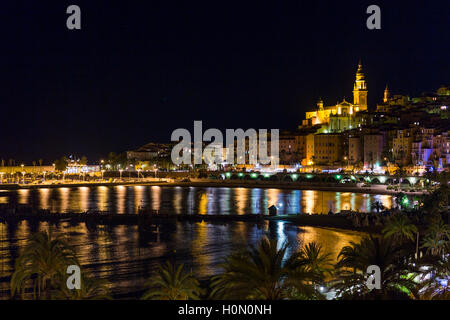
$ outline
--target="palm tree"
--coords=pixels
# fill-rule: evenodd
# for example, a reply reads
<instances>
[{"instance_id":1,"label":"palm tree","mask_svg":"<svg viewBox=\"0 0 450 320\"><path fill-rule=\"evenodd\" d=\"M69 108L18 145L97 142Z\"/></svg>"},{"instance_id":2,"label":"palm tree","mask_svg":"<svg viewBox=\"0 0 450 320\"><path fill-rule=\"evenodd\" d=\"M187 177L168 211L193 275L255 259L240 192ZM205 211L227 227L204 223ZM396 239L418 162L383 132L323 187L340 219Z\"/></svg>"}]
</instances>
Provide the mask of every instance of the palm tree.
<instances>
[{"instance_id":1,"label":"palm tree","mask_svg":"<svg viewBox=\"0 0 450 320\"><path fill-rule=\"evenodd\" d=\"M404 296L405 293L416 296L416 288L417 284L413 281L413 275L409 274L415 271L414 267L408 263L409 258L402 246L395 242L392 238L376 237L364 237L360 243L351 242L349 246L344 247L341 251L338 256L339 261L336 265L337 273L337 278L334 282L333 286L336 290L337 296L341 298L360 299L390 299L394 297ZM367 279L366 274L367 266L375 265L379 267L381 272L381 289L374 289L370 292L366 284Z\"/></svg>"},{"instance_id":2,"label":"palm tree","mask_svg":"<svg viewBox=\"0 0 450 320\"><path fill-rule=\"evenodd\" d=\"M444 223L441 216L439 216L439 218L432 223L429 227L427 231L430 234L435 233L439 238L444 239L449 239L450 237L450 227L449 225Z\"/></svg>"},{"instance_id":3,"label":"palm tree","mask_svg":"<svg viewBox=\"0 0 450 320\"><path fill-rule=\"evenodd\" d=\"M297 261L297 267L299 266L303 267L305 271L310 272L317 275L322 278L332 273L333 269L332 261L330 253L324 253L321 245L314 242L312 242L305 245L300 251L297 256L296 263Z\"/></svg>"},{"instance_id":4,"label":"palm tree","mask_svg":"<svg viewBox=\"0 0 450 320\"><path fill-rule=\"evenodd\" d=\"M438 234L431 234L424 238L422 248L426 248L427 252L428 253L432 255L438 255L442 254L447 246L447 241L442 240L441 238L436 235Z\"/></svg>"},{"instance_id":5,"label":"palm tree","mask_svg":"<svg viewBox=\"0 0 450 320\"><path fill-rule=\"evenodd\" d=\"M399 179L406 175L407 171L406 173L405 167L402 163L398 163L396 164L397 168L394 173L394 175L398 177ZM403 156L399 158L402 159L403 159ZM402 150L401 153L403 152Z\"/></svg>"},{"instance_id":6,"label":"palm tree","mask_svg":"<svg viewBox=\"0 0 450 320\"><path fill-rule=\"evenodd\" d=\"M86 165L88 161L87 162L87 158L86 156L82 156L82 158L80 160L80 165L84 166Z\"/></svg>"},{"instance_id":7,"label":"palm tree","mask_svg":"<svg viewBox=\"0 0 450 320\"><path fill-rule=\"evenodd\" d=\"M327 276L331 276L334 270L330 253L324 253L321 246L314 241L303 246L299 252L293 255L290 259L290 265L293 270L289 274L286 280L286 285L292 285L289 298L298 299L323 299L324 297L320 292L320 288L325 281Z\"/></svg>"},{"instance_id":8,"label":"palm tree","mask_svg":"<svg viewBox=\"0 0 450 320\"><path fill-rule=\"evenodd\" d=\"M430 214L437 214L446 211L448 207L448 199L450 195L450 188L445 185L441 185L439 188L430 193L425 195L422 199L422 204L424 211Z\"/></svg>"},{"instance_id":9,"label":"palm tree","mask_svg":"<svg viewBox=\"0 0 450 320\"><path fill-rule=\"evenodd\" d=\"M445 224L439 215L439 219L431 223L427 231L427 235L424 240L422 247L427 249L427 253L434 255L439 255L444 253L448 247L450 236L450 229L449 225Z\"/></svg>"},{"instance_id":10,"label":"palm tree","mask_svg":"<svg viewBox=\"0 0 450 320\"><path fill-rule=\"evenodd\" d=\"M55 169L58 171L65 171L68 165L69 159L66 157L64 156L54 161L55 165Z\"/></svg>"},{"instance_id":11,"label":"palm tree","mask_svg":"<svg viewBox=\"0 0 450 320\"><path fill-rule=\"evenodd\" d=\"M52 232L38 232L32 236L22 252L15 262L15 270L11 279L11 292L12 296L19 292L24 299L26 286L31 282L33 289L33 299L49 299L53 290L58 286L58 278L65 274L66 270L69 265L78 265L76 255L74 250L65 240L60 237L53 237Z\"/></svg>"},{"instance_id":12,"label":"palm tree","mask_svg":"<svg viewBox=\"0 0 450 320\"><path fill-rule=\"evenodd\" d=\"M446 258L438 257L431 257L431 260L426 261L422 264L428 267L425 272L421 275L421 279L425 281L421 283L419 292L420 296L420 299L431 300L450 300L450 259Z\"/></svg>"},{"instance_id":13,"label":"palm tree","mask_svg":"<svg viewBox=\"0 0 450 320\"><path fill-rule=\"evenodd\" d=\"M277 300L286 298L287 290L284 281L290 270L284 261L286 256L287 245L283 244L279 250L277 240L269 240L264 237L256 248L252 246L248 249L244 251L234 253L227 257L225 261L222 265L224 272L212 278L212 289L211 296L223 299L258 299Z\"/></svg>"},{"instance_id":14,"label":"palm tree","mask_svg":"<svg viewBox=\"0 0 450 320\"><path fill-rule=\"evenodd\" d=\"M416 226L410 222L409 218L405 215L401 214L396 214L390 218L388 223L382 231L385 237L392 237L396 239L401 241L406 239L414 241L414 236L418 231Z\"/></svg>"},{"instance_id":15,"label":"palm tree","mask_svg":"<svg viewBox=\"0 0 450 320\"><path fill-rule=\"evenodd\" d=\"M177 265L177 264L167 261L164 266L159 266L158 272L148 281L148 285L150 288L141 299L172 300L179 300L198 299L203 292L198 281L191 273L187 273L183 271L184 265L182 264Z\"/></svg>"},{"instance_id":16,"label":"palm tree","mask_svg":"<svg viewBox=\"0 0 450 320\"><path fill-rule=\"evenodd\" d=\"M316 289L314 285L318 277L310 270L323 271L326 260L320 253L320 248L313 246L290 256L286 256L287 244L283 244L278 249L278 240L263 238L256 247L252 246L243 251L231 254L222 265L224 272L212 278L212 297L222 299L253 299L276 300L290 298L309 298L317 295ZM315 257L311 250L319 249L319 255ZM310 259L309 264L303 260L307 255Z\"/></svg>"},{"instance_id":17,"label":"palm tree","mask_svg":"<svg viewBox=\"0 0 450 320\"><path fill-rule=\"evenodd\" d=\"M109 288L103 280L91 277L87 277L81 276L81 289L72 290L68 289L63 277L60 282L61 285L55 296L56 299L72 300L107 300L111 299L109 292Z\"/></svg>"}]
</instances>

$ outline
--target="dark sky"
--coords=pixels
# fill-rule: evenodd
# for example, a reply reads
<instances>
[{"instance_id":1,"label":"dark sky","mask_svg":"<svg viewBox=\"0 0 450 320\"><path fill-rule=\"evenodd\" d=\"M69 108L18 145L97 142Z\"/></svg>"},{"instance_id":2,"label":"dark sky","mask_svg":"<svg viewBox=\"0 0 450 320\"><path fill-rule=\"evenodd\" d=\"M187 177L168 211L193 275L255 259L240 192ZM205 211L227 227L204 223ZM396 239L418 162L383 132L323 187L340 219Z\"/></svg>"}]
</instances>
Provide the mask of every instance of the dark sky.
<instances>
[{"instance_id":1,"label":"dark sky","mask_svg":"<svg viewBox=\"0 0 450 320\"><path fill-rule=\"evenodd\" d=\"M319 96L328 104L332 104L343 98L352 99L352 87L358 59L362 59L369 90L369 108L381 99L386 82L393 92L415 95L436 90L440 85L449 84L449 1L303 1L283 2L213 1L160 2L152 1L8 1L3 1L0 10L0 105L2 109L0 127L0 158L29 162L41 158L49 161L66 154L86 155L91 162L111 151L119 152L135 148L150 141L169 141L172 130L185 127L193 131L193 120L203 120L204 128L295 128L304 117L304 112L314 106ZM66 28L66 7L74 3L81 7L82 29L74 32ZM382 30L366 29L366 6L376 3L381 7Z\"/></svg>"}]
</instances>

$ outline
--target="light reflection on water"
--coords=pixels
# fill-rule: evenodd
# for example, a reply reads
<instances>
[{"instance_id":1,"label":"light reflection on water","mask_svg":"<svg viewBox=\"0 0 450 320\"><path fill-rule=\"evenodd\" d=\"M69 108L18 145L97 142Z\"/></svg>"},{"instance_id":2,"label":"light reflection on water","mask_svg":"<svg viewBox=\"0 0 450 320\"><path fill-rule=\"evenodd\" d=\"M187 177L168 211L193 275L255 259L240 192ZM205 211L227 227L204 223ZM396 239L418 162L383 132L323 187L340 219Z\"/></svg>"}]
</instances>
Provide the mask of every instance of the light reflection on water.
<instances>
[{"instance_id":1,"label":"light reflection on water","mask_svg":"<svg viewBox=\"0 0 450 320\"><path fill-rule=\"evenodd\" d=\"M109 282L114 294L123 294L143 290L145 281L159 264L170 258L183 263L199 277L205 279L218 271L218 265L233 249L241 249L248 244L255 244L264 235L290 243L289 254L298 249L299 244L312 241L320 242L335 258L342 247L352 241L359 241L361 235L355 232L295 226L284 222L267 222L259 223L239 222L222 225L207 223L179 223L155 226L151 232L139 230L138 226L101 226L94 230L88 230L84 223L73 225L65 222L52 226L55 233L65 235L76 248L81 262L86 270ZM86 187L7 191L3 192L0 202L27 204L57 212L78 212L94 209L120 213L136 213L137 208L144 206L170 213L231 214L268 213L268 206L277 205L279 214L316 213L327 213L331 207L332 211L349 210L367 211L376 200L389 209L392 205L392 197L387 195L374 195L343 192L326 192L307 190L294 190L247 188L216 188L137 186L101 187ZM7 298L7 292L14 261L30 234L49 228L47 223L24 222L11 225L0 224L0 298Z\"/></svg>"},{"instance_id":2,"label":"light reflection on water","mask_svg":"<svg viewBox=\"0 0 450 320\"><path fill-rule=\"evenodd\" d=\"M285 222L276 221L259 223L239 222L226 224L200 223L184 223L180 222L155 226L152 232L144 232L139 230L138 226L100 226L95 230L88 230L84 223L73 225L65 222L50 226L54 234L64 235L77 251L83 270L96 277L106 280L115 296L120 298L125 294L129 297L139 297L144 289L146 281L159 264L169 259L182 263L200 279L206 279L220 271L219 265L228 254L249 244L254 245L264 236L278 239L280 247L285 240L290 244L288 254L295 252L305 242L316 241L322 245L324 250L336 256L340 249L351 241L359 242L362 234L357 232L307 227L298 227ZM13 270L14 261L32 233L49 229L48 223L35 224L25 221L12 225L0 224L0 299L8 299L9 279Z\"/></svg>"},{"instance_id":3,"label":"light reflection on water","mask_svg":"<svg viewBox=\"0 0 450 320\"><path fill-rule=\"evenodd\" d=\"M248 214L269 213L267 208L273 205L278 206L278 214L319 213L327 213L331 209L334 213L343 210L351 210L363 212L369 211L374 202L378 201L388 208L392 207L393 201L391 195L378 195L343 192L304 190L263 189L259 188L208 188L186 187L134 186L116 186L112 187L100 186L97 187L59 188L52 189L46 188L35 190L22 189L5 193L4 192L0 202L9 203L29 204L39 208L49 209L53 212L81 212L90 209L120 213L135 213L139 207L149 207L154 210L158 210L178 214L184 213L217 214Z\"/></svg>"}]
</instances>

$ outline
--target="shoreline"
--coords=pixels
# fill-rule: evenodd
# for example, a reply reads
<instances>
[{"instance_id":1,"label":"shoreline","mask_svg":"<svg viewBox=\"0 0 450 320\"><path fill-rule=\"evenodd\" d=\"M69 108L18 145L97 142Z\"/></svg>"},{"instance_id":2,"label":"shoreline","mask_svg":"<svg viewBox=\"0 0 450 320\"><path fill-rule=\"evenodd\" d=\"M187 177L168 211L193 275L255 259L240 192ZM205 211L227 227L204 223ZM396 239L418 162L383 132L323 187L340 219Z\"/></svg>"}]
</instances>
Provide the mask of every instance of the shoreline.
<instances>
[{"instance_id":1,"label":"shoreline","mask_svg":"<svg viewBox=\"0 0 450 320\"><path fill-rule=\"evenodd\" d=\"M409 195L422 195L428 191L411 192L403 191L387 190L387 185L376 185L369 187L362 187L354 185L324 184L285 182L278 182L274 183L269 181L220 181L222 182L213 181L169 182L164 180L160 181L143 181L137 181L129 182L125 181L117 182L95 182L48 184L32 184L28 185L14 184L0 184L0 191L6 191L24 189L63 188L90 187L107 186L107 187L122 186L155 186L178 187L191 187L234 188L258 188L267 189L271 188L292 190L307 190L337 192L345 192L370 194L394 195L402 192Z\"/></svg>"}]
</instances>

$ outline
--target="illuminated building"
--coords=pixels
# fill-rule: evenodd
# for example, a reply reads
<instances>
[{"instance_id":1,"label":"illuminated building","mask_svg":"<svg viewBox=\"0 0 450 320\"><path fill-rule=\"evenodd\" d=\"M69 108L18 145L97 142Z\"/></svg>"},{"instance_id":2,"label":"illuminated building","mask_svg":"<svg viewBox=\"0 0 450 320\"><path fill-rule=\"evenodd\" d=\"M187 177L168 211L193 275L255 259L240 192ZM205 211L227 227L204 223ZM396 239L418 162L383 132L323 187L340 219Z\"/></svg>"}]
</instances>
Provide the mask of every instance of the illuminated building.
<instances>
[{"instance_id":1,"label":"illuminated building","mask_svg":"<svg viewBox=\"0 0 450 320\"><path fill-rule=\"evenodd\" d=\"M286 133L281 133L279 140L280 164L297 164L303 162L307 157L307 138L308 134L304 132L290 132ZM313 136L311 133L312 141L313 145ZM306 165L306 163L303 164Z\"/></svg>"},{"instance_id":2,"label":"illuminated building","mask_svg":"<svg viewBox=\"0 0 450 320\"><path fill-rule=\"evenodd\" d=\"M450 163L450 138L447 131L440 134L436 134L436 129L432 128L423 128L416 136L411 147L412 164L416 166L433 166L436 168L441 168Z\"/></svg>"},{"instance_id":3,"label":"illuminated building","mask_svg":"<svg viewBox=\"0 0 450 320\"><path fill-rule=\"evenodd\" d=\"M333 164L342 160L343 148L343 136L339 134L326 134L322 133L314 135L314 159L317 164Z\"/></svg>"},{"instance_id":4,"label":"illuminated building","mask_svg":"<svg viewBox=\"0 0 450 320\"><path fill-rule=\"evenodd\" d=\"M389 98L389 92L387 84L386 87L384 91L383 103L387 103L387 102Z\"/></svg>"},{"instance_id":5,"label":"illuminated building","mask_svg":"<svg viewBox=\"0 0 450 320\"><path fill-rule=\"evenodd\" d=\"M297 160L300 162L307 157L307 135L305 134L301 135L296 135L295 138L295 142L297 150Z\"/></svg>"},{"instance_id":6,"label":"illuminated building","mask_svg":"<svg viewBox=\"0 0 450 320\"><path fill-rule=\"evenodd\" d=\"M382 161L382 156L384 144L383 135L379 134L365 134L364 137L364 167L372 169L379 167Z\"/></svg>"},{"instance_id":7,"label":"illuminated building","mask_svg":"<svg viewBox=\"0 0 450 320\"><path fill-rule=\"evenodd\" d=\"M279 139L280 164L288 164L292 162L295 162L295 157L297 152L297 148L295 136L289 135L282 135Z\"/></svg>"},{"instance_id":8,"label":"illuminated building","mask_svg":"<svg viewBox=\"0 0 450 320\"><path fill-rule=\"evenodd\" d=\"M314 145L314 134L308 134L306 137L306 161L303 161L307 163L301 163L304 165L310 165L314 164L314 158L313 158L315 155L314 150L315 152Z\"/></svg>"},{"instance_id":9,"label":"illuminated building","mask_svg":"<svg viewBox=\"0 0 450 320\"><path fill-rule=\"evenodd\" d=\"M173 143L165 143L167 144L159 143L155 143L151 142L135 150L127 151L127 159L135 161L146 161L154 159L160 157L170 156L170 153Z\"/></svg>"},{"instance_id":10,"label":"illuminated building","mask_svg":"<svg viewBox=\"0 0 450 320\"><path fill-rule=\"evenodd\" d=\"M363 160L363 151L362 147L361 138L357 136L355 137L349 137L348 146L349 149L348 154L348 162L352 164L355 164Z\"/></svg>"},{"instance_id":11,"label":"illuminated building","mask_svg":"<svg viewBox=\"0 0 450 320\"><path fill-rule=\"evenodd\" d=\"M413 137L411 129L405 129L401 130L397 130L397 135L393 139L393 148L392 152L396 163L405 165L410 163L411 159L411 153L412 147Z\"/></svg>"},{"instance_id":12,"label":"illuminated building","mask_svg":"<svg viewBox=\"0 0 450 320\"><path fill-rule=\"evenodd\" d=\"M320 99L317 104L317 110L306 112L305 119L302 124L304 126L308 126L322 124L330 124L330 118L335 118L333 121L333 131L339 131L349 129L353 126L355 126L354 119L356 113L367 110L367 96L368 92L363 71L361 62L359 62L353 89L353 103L347 102L345 99L341 102L331 106L324 106L322 100Z\"/></svg>"}]
</instances>

